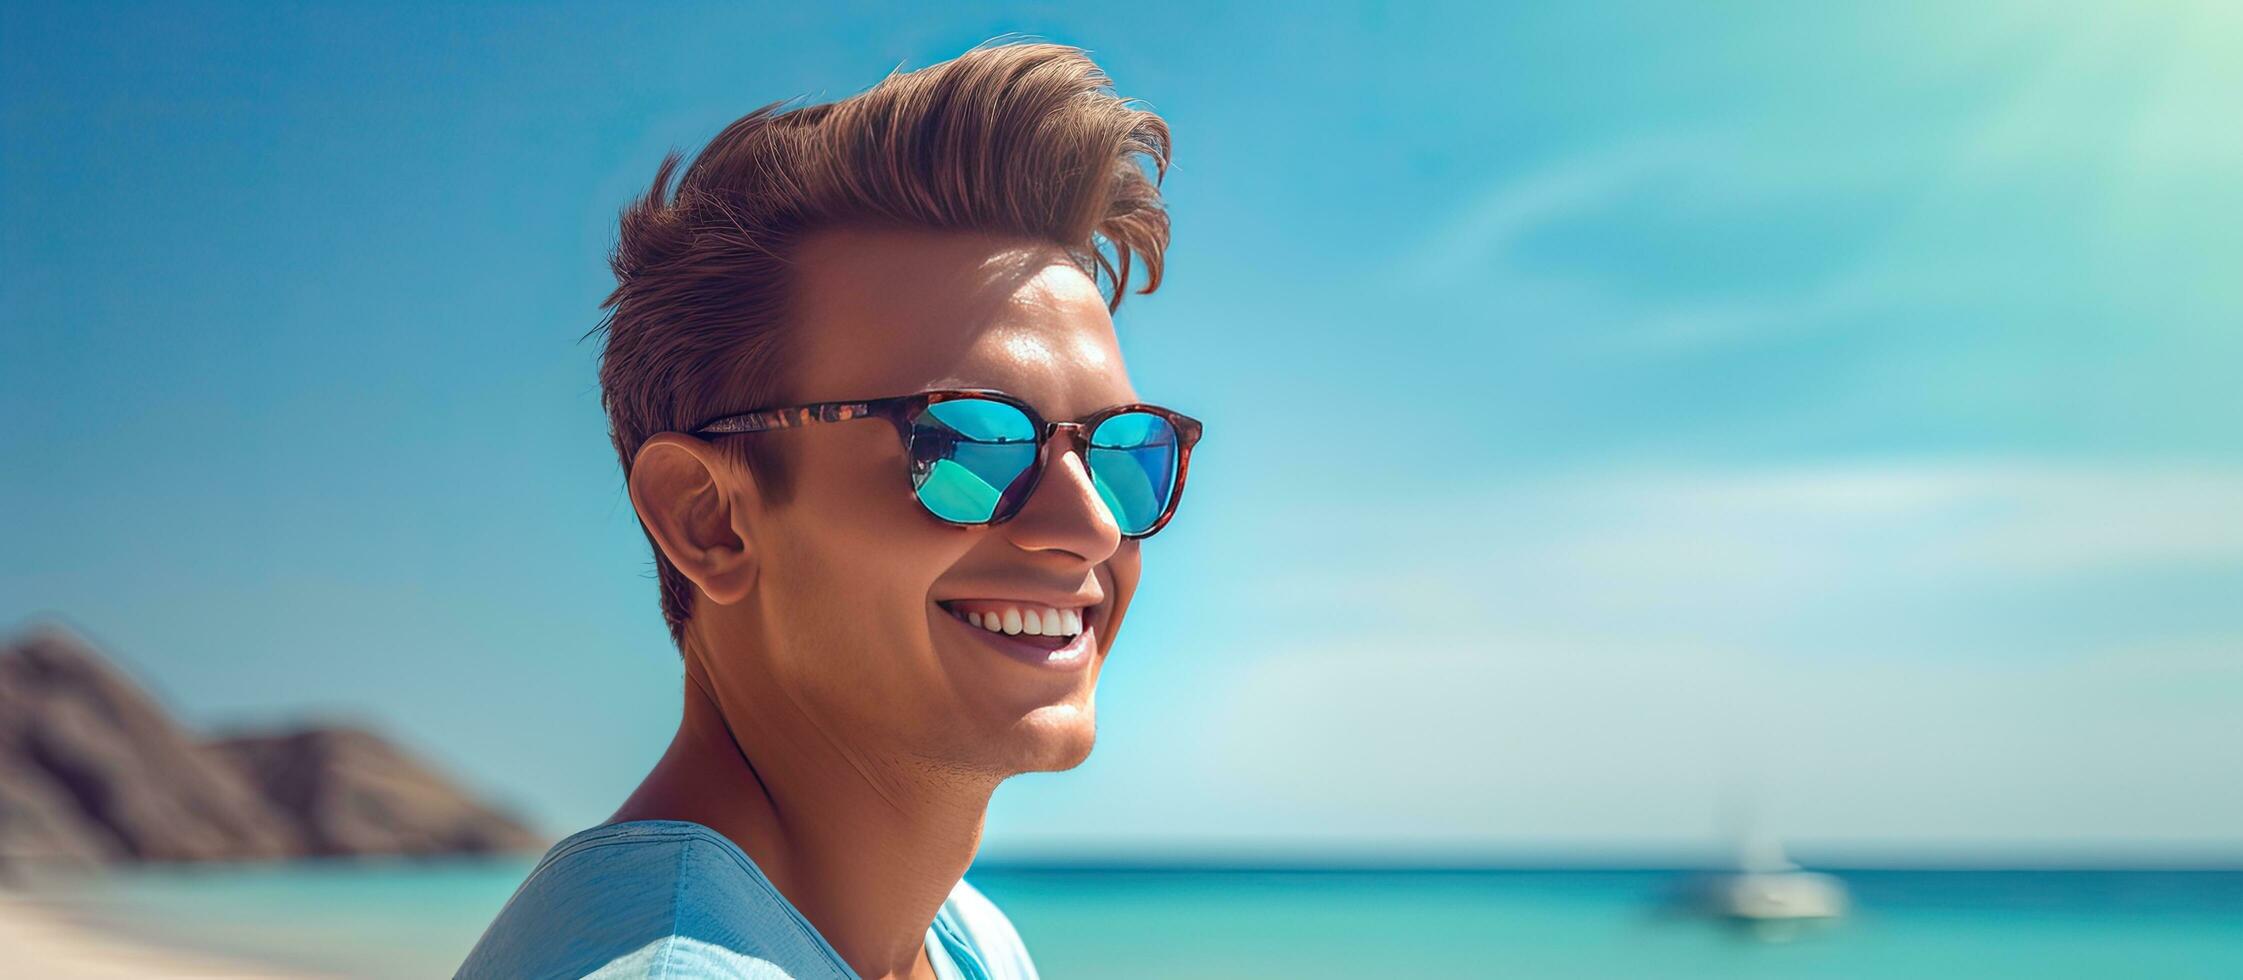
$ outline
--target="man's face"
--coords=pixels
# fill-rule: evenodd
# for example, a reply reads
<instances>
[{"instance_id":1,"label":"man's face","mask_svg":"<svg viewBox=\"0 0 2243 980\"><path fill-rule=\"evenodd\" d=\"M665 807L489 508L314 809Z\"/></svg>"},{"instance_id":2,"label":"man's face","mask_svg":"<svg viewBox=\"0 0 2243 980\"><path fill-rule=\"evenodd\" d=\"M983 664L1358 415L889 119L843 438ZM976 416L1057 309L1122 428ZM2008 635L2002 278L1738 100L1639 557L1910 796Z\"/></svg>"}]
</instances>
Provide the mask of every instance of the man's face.
<instances>
[{"instance_id":1,"label":"man's face","mask_svg":"<svg viewBox=\"0 0 2243 980\"><path fill-rule=\"evenodd\" d=\"M1054 445L1034 493L1009 522L981 527L953 527L930 516L910 494L903 446L891 424L861 419L748 437L782 439L794 481L791 500L746 514L758 563L753 591L730 608L698 602L693 616L714 633L715 659L766 650L764 670L747 673L712 662L711 679L725 688L766 670L780 691L724 689L722 703L746 711L781 695L850 752L996 775L1070 768L1087 758L1095 736L1095 684L1140 574L1139 543L1122 538L1072 446ZM799 249L790 387L799 403L876 398L938 388L994 388L1016 395L1050 420L1074 419L1137 398L1125 370L1104 297L1056 246L963 233L850 230L815 235ZM1000 651L1002 640L954 616L944 603L977 600L1080 608L1089 650L1069 668L1032 663Z\"/></svg>"}]
</instances>

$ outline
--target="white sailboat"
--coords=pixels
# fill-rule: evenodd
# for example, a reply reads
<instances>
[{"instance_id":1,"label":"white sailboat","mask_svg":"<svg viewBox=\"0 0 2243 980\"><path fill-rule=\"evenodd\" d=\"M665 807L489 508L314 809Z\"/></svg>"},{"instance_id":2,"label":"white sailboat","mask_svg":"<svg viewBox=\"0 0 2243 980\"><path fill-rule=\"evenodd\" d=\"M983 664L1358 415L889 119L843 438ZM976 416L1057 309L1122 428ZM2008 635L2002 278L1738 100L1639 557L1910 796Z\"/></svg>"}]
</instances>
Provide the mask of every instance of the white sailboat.
<instances>
[{"instance_id":1,"label":"white sailboat","mask_svg":"<svg viewBox=\"0 0 2243 980\"><path fill-rule=\"evenodd\" d=\"M1709 876L1700 887L1700 899L1703 910L1716 916L1750 923L1779 922L1839 918L1850 908L1850 896L1842 881L1831 875L1805 871L1789 859L1773 836L1757 835L1746 839L1740 847L1736 871Z\"/></svg>"},{"instance_id":2,"label":"white sailboat","mask_svg":"<svg viewBox=\"0 0 2243 980\"><path fill-rule=\"evenodd\" d=\"M1852 899L1844 883L1832 875L1806 871L1788 857L1779 840L1759 818L1759 795L1739 780L1724 797L1733 857L1729 867L1697 876L1685 891L1692 912L1733 924L1759 939L1775 941L1790 940L1813 928L1836 921L1848 913Z\"/></svg>"}]
</instances>

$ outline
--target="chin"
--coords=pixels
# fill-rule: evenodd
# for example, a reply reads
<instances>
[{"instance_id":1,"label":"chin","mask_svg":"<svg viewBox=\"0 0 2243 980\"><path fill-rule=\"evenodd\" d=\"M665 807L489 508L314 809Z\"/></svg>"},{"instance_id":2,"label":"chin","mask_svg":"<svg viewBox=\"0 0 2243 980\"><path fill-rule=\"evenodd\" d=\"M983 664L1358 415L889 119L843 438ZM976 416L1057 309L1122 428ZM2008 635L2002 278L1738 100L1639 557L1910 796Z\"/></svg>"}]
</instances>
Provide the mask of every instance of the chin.
<instances>
[{"instance_id":1,"label":"chin","mask_svg":"<svg viewBox=\"0 0 2243 980\"><path fill-rule=\"evenodd\" d=\"M1071 704L1058 704L1039 709L1019 719L1011 733L1011 768L1019 772L1044 772L1069 770L1082 764L1090 755L1096 736L1095 713L1090 707Z\"/></svg>"}]
</instances>

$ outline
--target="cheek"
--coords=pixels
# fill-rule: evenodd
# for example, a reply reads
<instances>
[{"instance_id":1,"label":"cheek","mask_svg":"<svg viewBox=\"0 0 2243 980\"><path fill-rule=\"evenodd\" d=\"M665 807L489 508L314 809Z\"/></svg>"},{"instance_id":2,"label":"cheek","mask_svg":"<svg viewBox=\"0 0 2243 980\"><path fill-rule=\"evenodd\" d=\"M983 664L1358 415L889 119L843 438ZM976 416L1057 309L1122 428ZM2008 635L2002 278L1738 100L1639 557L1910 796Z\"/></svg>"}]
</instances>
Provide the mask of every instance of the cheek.
<instances>
[{"instance_id":1,"label":"cheek","mask_svg":"<svg viewBox=\"0 0 2243 980\"><path fill-rule=\"evenodd\" d=\"M786 561L766 569L773 586L764 606L769 617L763 631L784 672L830 710L854 718L872 705L900 703L901 692L930 686L938 669L928 594L948 561L948 552L924 535L879 534L868 522L821 522L813 532L806 513L799 522L805 531L791 536Z\"/></svg>"},{"instance_id":2,"label":"cheek","mask_svg":"<svg viewBox=\"0 0 2243 980\"><path fill-rule=\"evenodd\" d=\"M932 585L971 547L971 533L932 520L910 495L892 430L878 432L887 442L855 446L857 453L803 460L789 505L772 515L772 529L787 542L766 572L784 583L778 590L793 601L830 611L828 625L841 629L890 631L923 615Z\"/></svg>"},{"instance_id":3,"label":"cheek","mask_svg":"<svg viewBox=\"0 0 2243 980\"><path fill-rule=\"evenodd\" d=\"M1108 561L1117 591L1125 597L1134 592L1142 573L1141 545L1136 540L1125 540Z\"/></svg>"},{"instance_id":4,"label":"cheek","mask_svg":"<svg viewBox=\"0 0 2243 980\"><path fill-rule=\"evenodd\" d=\"M1110 633L1118 628L1140 580L1142 569L1140 542L1133 540L1125 540L1105 565L1108 589L1113 602L1113 611L1110 618Z\"/></svg>"},{"instance_id":5,"label":"cheek","mask_svg":"<svg viewBox=\"0 0 2243 980\"><path fill-rule=\"evenodd\" d=\"M790 500L774 517L792 533L839 548L877 552L882 541L892 539L901 542L924 537L930 528L911 492L900 445L892 428L880 421L854 421L827 427L830 431L815 434L836 437L801 447L793 462Z\"/></svg>"}]
</instances>

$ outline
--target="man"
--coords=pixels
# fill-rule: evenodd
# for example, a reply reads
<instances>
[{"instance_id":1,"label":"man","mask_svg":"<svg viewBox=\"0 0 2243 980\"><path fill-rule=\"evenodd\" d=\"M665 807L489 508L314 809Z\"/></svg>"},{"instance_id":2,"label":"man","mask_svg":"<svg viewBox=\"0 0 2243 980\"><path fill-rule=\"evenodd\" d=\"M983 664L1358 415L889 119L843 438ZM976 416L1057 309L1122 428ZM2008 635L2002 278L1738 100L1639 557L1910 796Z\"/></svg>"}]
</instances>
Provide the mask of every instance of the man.
<instances>
[{"instance_id":1,"label":"man","mask_svg":"<svg viewBox=\"0 0 2243 980\"><path fill-rule=\"evenodd\" d=\"M669 191L679 158L665 160L650 192L623 213L600 381L633 504L655 552L665 615L684 661L684 716L670 749L609 822L556 843L508 902L461 968L460 977L1035 978L1030 958L1006 917L965 881L994 787L1014 773L1071 769L1093 748L1095 684L1140 576L1140 543L1174 514L1198 422L1139 400L1122 362L1111 319L1138 263L1149 294L1160 282L1169 224L1157 190L1171 147L1163 121L1118 99L1081 50L1049 44L1001 44L885 81L840 103L751 112L710 142Z\"/></svg>"}]
</instances>

